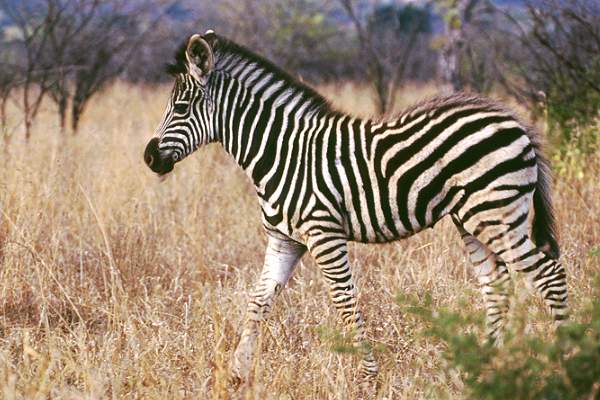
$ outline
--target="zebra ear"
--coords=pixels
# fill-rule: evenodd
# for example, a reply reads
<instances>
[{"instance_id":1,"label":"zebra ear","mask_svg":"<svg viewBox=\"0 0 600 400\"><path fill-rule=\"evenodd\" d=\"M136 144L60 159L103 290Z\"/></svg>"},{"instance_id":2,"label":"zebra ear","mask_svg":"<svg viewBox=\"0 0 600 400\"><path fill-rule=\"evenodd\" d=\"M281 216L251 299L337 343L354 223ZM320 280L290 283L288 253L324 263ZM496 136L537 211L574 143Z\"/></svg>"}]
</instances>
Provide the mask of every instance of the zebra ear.
<instances>
[{"instance_id":1,"label":"zebra ear","mask_svg":"<svg viewBox=\"0 0 600 400\"><path fill-rule=\"evenodd\" d=\"M189 73L197 80L202 83L206 82L207 75L211 72L214 66L214 57L212 48L208 41L198 34L194 34L189 38L186 50L186 59Z\"/></svg>"}]
</instances>

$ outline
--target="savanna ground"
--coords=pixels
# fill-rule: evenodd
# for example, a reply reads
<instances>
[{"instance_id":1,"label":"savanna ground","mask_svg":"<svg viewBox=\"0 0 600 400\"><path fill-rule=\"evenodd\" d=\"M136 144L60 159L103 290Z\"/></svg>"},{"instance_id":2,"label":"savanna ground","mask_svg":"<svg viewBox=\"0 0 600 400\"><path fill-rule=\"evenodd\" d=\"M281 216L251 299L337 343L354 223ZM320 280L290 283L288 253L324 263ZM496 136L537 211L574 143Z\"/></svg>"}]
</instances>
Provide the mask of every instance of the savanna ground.
<instances>
[{"instance_id":1,"label":"savanna ground","mask_svg":"<svg viewBox=\"0 0 600 400\"><path fill-rule=\"evenodd\" d=\"M60 135L52 108L44 109L28 146L17 136L0 153L0 397L5 399L194 398L226 398L228 394L228 362L238 339L248 293L260 271L265 243L255 194L245 176L216 144L201 150L181 164L163 183L143 164L142 152L161 116L170 88L142 88L118 83L91 104L78 136ZM482 302L457 232L449 221L443 221L434 228L403 241L385 245L351 245L350 256L360 293L360 301L381 367L379 399L463 397L461 375L446 366L442 356L444 343L422 334L422 321L402 312L395 299L399 293L419 298L430 294L434 305L480 313ZM357 360L351 355L332 350L339 343L335 312L328 299L326 286L313 262L306 256L275 306L264 333L253 379L242 394L247 399L358 399L353 383ZM600 244L600 153L595 152L581 170L563 162L553 190L562 243L563 261L569 271L570 301L575 314L594 294L594 278L600 271L600 257L591 250ZM525 293L523 284L517 284L516 308L528 316L526 330L547 337L552 336L549 319L538 300ZM364 89L347 85L320 88L339 108L365 115L374 109ZM399 107L436 92L434 87L410 87L399 93Z\"/></svg>"}]
</instances>

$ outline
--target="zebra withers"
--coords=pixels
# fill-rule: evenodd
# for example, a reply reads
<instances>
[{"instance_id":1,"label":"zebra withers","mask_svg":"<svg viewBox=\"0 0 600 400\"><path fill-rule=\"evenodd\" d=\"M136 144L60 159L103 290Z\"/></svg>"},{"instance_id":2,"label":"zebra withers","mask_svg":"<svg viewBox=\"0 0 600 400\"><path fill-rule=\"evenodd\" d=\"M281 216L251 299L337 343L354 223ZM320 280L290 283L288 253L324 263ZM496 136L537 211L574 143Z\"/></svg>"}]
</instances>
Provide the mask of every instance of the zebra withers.
<instances>
[{"instance_id":1,"label":"zebra withers","mask_svg":"<svg viewBox=\"0 0 600 400\"><path fill-rule=\"evenodd\" d=\"M415 106L395 118L379 121L361 119L336 111L321 96L258 55L211 31L194 35L179 50L169 70L176 82L162 122L145 149L145 161L155 173L164 174L202 145L218 141L253 181L262 210L262 218L268 239L263 270L250 299L239 345L234 354L232 366L234 375L244 380L249 374L261 322L266 318L277 294L287 282L300 258L308 250L329 284L331 298L343 322L354 330L354 343L362 353L359 378L375 377L378 367L366 340L364 323L356 301L356 290L349 266L347 241L387 242L407 237L450 215L463 238L485 299L488 334L493 341L499 339L508 308L509 268L524 273L543 298L557 324L568 318L566 272L558 260L559 252L549 190L549 170L535 133L502 107L489 100L462 94L439 98Z\"/></svg>"}]
</instances>

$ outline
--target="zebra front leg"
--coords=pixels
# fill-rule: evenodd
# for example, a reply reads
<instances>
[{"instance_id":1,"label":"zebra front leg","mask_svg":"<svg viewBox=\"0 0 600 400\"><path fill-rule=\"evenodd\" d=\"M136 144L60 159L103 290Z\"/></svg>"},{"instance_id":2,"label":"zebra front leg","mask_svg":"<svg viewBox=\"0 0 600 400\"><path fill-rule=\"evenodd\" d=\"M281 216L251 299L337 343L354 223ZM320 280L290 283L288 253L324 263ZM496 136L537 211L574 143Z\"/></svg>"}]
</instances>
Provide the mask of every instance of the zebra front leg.
<instances>
[{"instance_id":1,"label":"zebra front leg","mask_svg":"<svg viewBox=\"0 0 600 400\"><path fill-rule=\"evenodd\" d=\"M251 296L248 304L240 341L234 353L232 365L232 374L235 380L239 382L246 381L249 375L254 356L257 339L260 332L260 323L266 319L276 296L287 282L298 262L306 250L304 246L294 241L270 236L267 245L263 270Z\"/></svg>"},{"instance_id":2,"label":"zebra front leg","mask_svg":"<svg viewBox=\"0 0 600 400\"><path fill-rule=\"evenodd\" d=\"M354 334L353 339L353 345L361 354L361 358L358 378L361 383L368 383L374 379L378 372L378 367L367 339L365 325L357 305L356 291L348 261L347 250L347 239L343 237L317 235L309 240L308 246L312 256L321 270L329 285L329 291L331 299L345 327L350 328Z\"/></svg>"}]
</instances>

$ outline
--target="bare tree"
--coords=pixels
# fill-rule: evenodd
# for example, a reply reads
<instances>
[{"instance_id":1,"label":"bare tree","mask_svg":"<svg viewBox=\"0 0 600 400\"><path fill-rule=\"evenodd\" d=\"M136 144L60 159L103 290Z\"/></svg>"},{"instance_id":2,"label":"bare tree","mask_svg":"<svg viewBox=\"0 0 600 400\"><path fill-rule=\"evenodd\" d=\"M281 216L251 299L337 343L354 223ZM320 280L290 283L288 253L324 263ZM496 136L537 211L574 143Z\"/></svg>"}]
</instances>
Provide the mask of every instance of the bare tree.
<instances>
[{"instance_id":1,"label":"bare tree","mask_svg":"<svg viewBox=\"0 0 600 400\"><path fill-rule=\"evenodd\" d=\"M382 114L393 108L396 90L403 82L406 76L407 68L412 60L418 59L415 55L417 50L428 50L429 29L427 28L429 21L429 13L423 10L427 10L427 5L419 12L414 12L411 18L403 25L397 17L393 22L396 26L386 26L381 30L377 20L370 24L368 20L365 24L364 18L357 13L355 2L351 0L339 0L339 2L354 26L365 64L368 78L373 85L376 94L378 111Z\"/></svg>"},{"instance_id":2,"label":"bare tree","mask_svg":"<svg viewBox=\"0 0 600 400\"><path fill-rule=\"evenodd\" d=\"M7 116L6 109L8 101L13 90L16 85L15 74L16 76L17 72L14 67L14 66L6 62L2 62L0 65L0 129L5 130L7 125ZM1 54L0 57L3 58Z\"/></svg>"},{"instance_id":3,"label":"bare tree","mask_svg":"<svg viewBox=\"0 0 600 400\"><path fill-rule=\"evenodd\" d=\"M15 77L17 72L13 65L6 63L0 63L0 132L3 138L4 144L4 148L7 149L9 141L12 136L12 132L9 131L7 115L7 104L16 85Z\"/></svg>"},{"instance_id":4,"label":"bare tree","mask_svg":"<svg viewBox=\"0 0 600 400\"><path fill-rule=\"evenodd\" d=\"M489 37L497 34L496 10L489 0L436 0L437 10L444 22L444 33L440 37L439 50L439 69L442 80L450 85L453 91L459 91L469 87L479 92L484 92L490 89L496 75L494 71L491 58L495 48L489 48Z\"/></svg>"},{"instance_id":5,"label":"bare tree","mask_svg":"<svg viewBox=\"0 0 600 400\"><path fill-rule=\"evenodd\" d=\"M78 130L81 117L90 99L109 82L119 75L130 60L129 56L139 39L139 28L137 22L137 12L124 12L125 2L111 2L111 10L106 10L87 25L71 45L70 56L74 68L72 79L71 128L75 134Z\"/></svg>"},{"instance_id":6,"label":"bare tree","mask_svg":"<svg viewBox=\"0 0 600 400\"><path fill-rule=\"evenodd\" d=\"M19 83L22 89L21 106L23 110L26 141L30 138L32 124L39 110L42 101L48 89L51 77L49 69L40 62L48 44L48 38L45 33L48 27L57 23L56 15L47 14L43 4L38 2L14 4L5 0L0 0L0 10L7 15L18 30L20 37L18 53L22 54L16 67L21 71ZM60 10L56 13L60 16Z\"/></svg>"},{"instance_id":7,"label":"bare tree","mask_svg":"<svg viewBox=\"0 0 600 400\"><path fill-rule=\"evenodd\" d=\"M480 0L439 0L438 4L444 20L444 36L445 42L442 47L440 53L440 72L443 80L451 85L454 91L462 90L464 85L460 72L460 54L465 42L465 22L471 18L473 8Z\"/></svg>"},{"instance_id":8,"label":"bare tree","mask_svg":"<svg viewBox=\"0 0 600 400\"><path fill-rule=\"evenodd\" d=\"M18 84L22 90L22 104L26 137L30 139L32 123L46 94L56 103L61 130L65 130L69 111L71 115L71 129L77 132L82 115L90 99L121 73L131 60L133 55L143 42L152 36L152 28L170 6L179 0L39 0L18 4L5 0L0 0L0 8L19 32L17 43L19 50L17 55L18 69L22 71Z\"/></svg>"},{"instance_id":9,"label":"bare tree","mask_svg":"<svg viewBox=\"0 0 600 400\"><path fill-rule=\"evenodd\" d=\"M323 79L336 73L329 68L334 64L335 52L334 39L340 35L329 15L331 8L327 2L309 0L223 0L217 8L216 19L225 21L219 31L244 45L256 50L288 71L299 73L304 78ZM321 67L326 63L328 68Z\"/></svg>"},{"instance_id":10,"label":"bare tree","mask_svg":"<svg viewBox=\"0 0 600 400\"><path fill-rule=\"evenodd\" d=\"M71 80L73 72L78 66L74 65L73 56L76 50L74 45L79 41L79 37L98 14L101 0L70 0L62 11L63 17L57 19L57 23L49 26L46 32L48 39L47 51L45 52L46 64L52 66L52 81L49 86L48 93L57 106L60 128L64 132L66 125L68 106L71 96ZM46 0L48 14L56 13L61 7L59 0Z\"/></svg>"},{"instance_id":11,"label":"bare tree","mask_svg":"<svg viewBox=\"0 0 600 400\"><path fill-rule=\"evenodd\" d=\"M88 22L74 38L70 53L70 57L74 67L72 79L71 126L74 133L78 131L81 116L92 97L123 72L146 41L152 39L152 30L157 23L172 6L178 3L178 0L170 0L149 2L143 1L136 3L124 0L113 0L109 2L102 2L103 11Z\"/></svg>"},{"instance_id":12,"label":"bare tree","mask_svg":"<svg viewBox=\"0 0 600 400\"><path fill-rule=\"evenodd\" d=\"M526 101L535 108L543 102L553 120L563 125L575 120L586 123L599 116L600 103L600 4L594 0L546 0L527 3L527 19L518 19L506 10L501 10L509 23L501 36L512 45L500 47L502 51L496 59L499 70L503 73L501 82L508 91L520 99Z\"/></svg>"}]
</instances>

